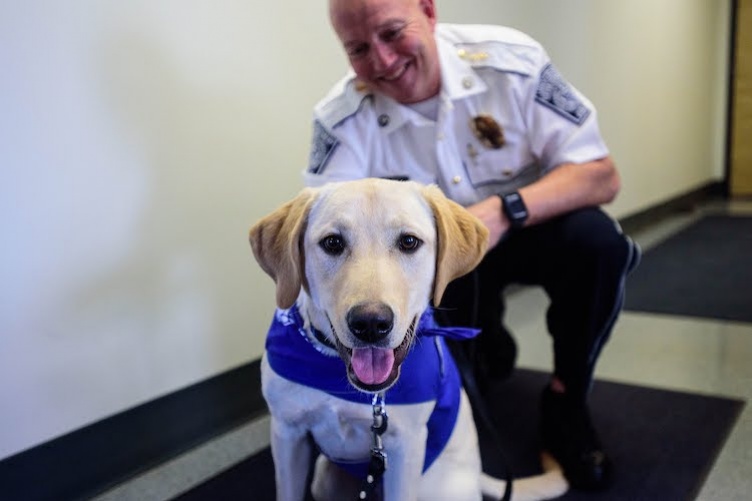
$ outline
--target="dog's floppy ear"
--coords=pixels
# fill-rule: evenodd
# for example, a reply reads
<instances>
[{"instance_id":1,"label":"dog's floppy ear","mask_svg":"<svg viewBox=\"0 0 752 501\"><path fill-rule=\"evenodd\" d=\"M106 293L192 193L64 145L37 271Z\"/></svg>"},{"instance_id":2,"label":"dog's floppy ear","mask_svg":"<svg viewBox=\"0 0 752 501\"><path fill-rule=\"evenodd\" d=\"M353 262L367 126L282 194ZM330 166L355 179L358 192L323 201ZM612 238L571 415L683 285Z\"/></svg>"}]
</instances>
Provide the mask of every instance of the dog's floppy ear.
<instances>
[{"instance_id":1,"label":"dog's floppy ear","mask_svg":"<svg viewBox=\"0 0 752 501\"><path fill-rule=\"evenodd\" d=\"M276 282L276 306L285 309L291 307L295 302L305 281L304 258L302 248L302 239L310 209L316 193L314 189L306 188L293 199L259 221L250 228L250 243L255 257L262 269Z\"/></svg>"},{"instance_id":2,"label":"dog's floppy ear","mask_svg":"<svg viewBox=\"0 0 752 501\"><path fill-rule=\"evenodd\" d=\"M482 222L459 204L446 198L439 188L435 186L427 186L423 190L424 195L434 214L437 231L437 252L436 273L433 292L433 304L438 307L446 287L451 281L472 271L479 263L483 257L488 245L488 230Z\"/></svg>"}]
</instances>

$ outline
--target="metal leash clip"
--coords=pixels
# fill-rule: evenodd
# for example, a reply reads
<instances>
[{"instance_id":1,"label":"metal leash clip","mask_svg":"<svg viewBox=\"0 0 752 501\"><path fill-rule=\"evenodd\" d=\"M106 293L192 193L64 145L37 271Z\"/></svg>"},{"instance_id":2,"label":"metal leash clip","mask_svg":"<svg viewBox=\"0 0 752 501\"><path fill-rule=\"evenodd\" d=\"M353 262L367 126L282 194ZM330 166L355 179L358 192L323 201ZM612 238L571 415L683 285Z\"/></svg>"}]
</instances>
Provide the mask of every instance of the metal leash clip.
<instances>
[{"instance_id":1,"label":"metal leash clip","mask_svg":"<svg viewBox=\"0 0 752 501\"><path fill-rule=\"evenodd\" d=\"M383 447L381 435L387 430L388 424L388 418L385 407L384 393L378 393L373 396L372 400L373 416L372 435L371 458L369 466L369 470L365 481L359 493L359 499L364 500L374 491L377 485L387 468L387 454Z\"/></svg>"}]
</instances>

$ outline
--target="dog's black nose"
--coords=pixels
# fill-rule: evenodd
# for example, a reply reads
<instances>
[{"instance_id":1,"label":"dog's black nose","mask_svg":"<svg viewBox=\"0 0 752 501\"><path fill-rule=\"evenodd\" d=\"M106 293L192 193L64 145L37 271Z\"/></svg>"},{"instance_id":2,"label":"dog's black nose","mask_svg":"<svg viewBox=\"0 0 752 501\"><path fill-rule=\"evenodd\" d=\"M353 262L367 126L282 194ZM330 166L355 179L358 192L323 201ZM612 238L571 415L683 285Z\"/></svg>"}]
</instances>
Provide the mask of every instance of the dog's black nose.
<instances>
[{"instance_id":1,"label":"dog's black nose","mask_svg":"<svg viewBox=\"0 0 752 501\"><path fill-rule=\"evenodd\" d=\"M371 303L362 303L353 307L348 313L346 318L350 331L359 339L365 342L374 343L383 339L392 331L394 319L394 314L391 308L385 304L376 302Z\"/></svg>"}]
</instances>

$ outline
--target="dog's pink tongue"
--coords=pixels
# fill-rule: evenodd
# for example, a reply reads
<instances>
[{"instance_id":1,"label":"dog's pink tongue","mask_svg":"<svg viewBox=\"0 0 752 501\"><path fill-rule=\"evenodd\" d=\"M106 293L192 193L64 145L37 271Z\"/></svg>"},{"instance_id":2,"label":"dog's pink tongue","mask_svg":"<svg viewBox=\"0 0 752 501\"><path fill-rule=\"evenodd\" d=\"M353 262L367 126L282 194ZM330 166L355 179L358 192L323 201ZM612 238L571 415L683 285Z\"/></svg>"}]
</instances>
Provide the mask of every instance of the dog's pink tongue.
<instances>
[{"instance_id":1,"label":"dog's pink tongue","mask_svg":"<svg viewBox=\"0 0 752 501\"><path fill-rule=\"evenodd\" d=\"M394 353L392 349L386 349L367 347L369 348L354 348L352 352L351 362L353 370L358 379L363 383L370 385L381 384L387 379L391 372L394 362Z\"/></svg>"}]
</instances>

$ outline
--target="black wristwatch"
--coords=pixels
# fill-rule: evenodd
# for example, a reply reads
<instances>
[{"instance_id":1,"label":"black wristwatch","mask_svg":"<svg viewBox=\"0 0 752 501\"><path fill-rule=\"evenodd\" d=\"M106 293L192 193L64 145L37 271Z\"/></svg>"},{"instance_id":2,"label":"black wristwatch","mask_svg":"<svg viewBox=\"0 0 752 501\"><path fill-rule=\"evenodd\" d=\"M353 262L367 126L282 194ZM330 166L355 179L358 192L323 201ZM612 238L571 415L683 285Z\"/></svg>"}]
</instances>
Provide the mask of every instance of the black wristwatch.
<instances>
[{"instance_id":1,"label":"black wristwatch","mask_svg":"<svg viewBox=\"0 0 752 501\"><path fill-rule=\"evenodd\" d=\"M498 194L502 202L502 208L506 216L509 220L512 228L516 229L522 227L528 218L528 212L525 204L518 191L507 193L508 194Z\"/></svg>"}]
</instances>

